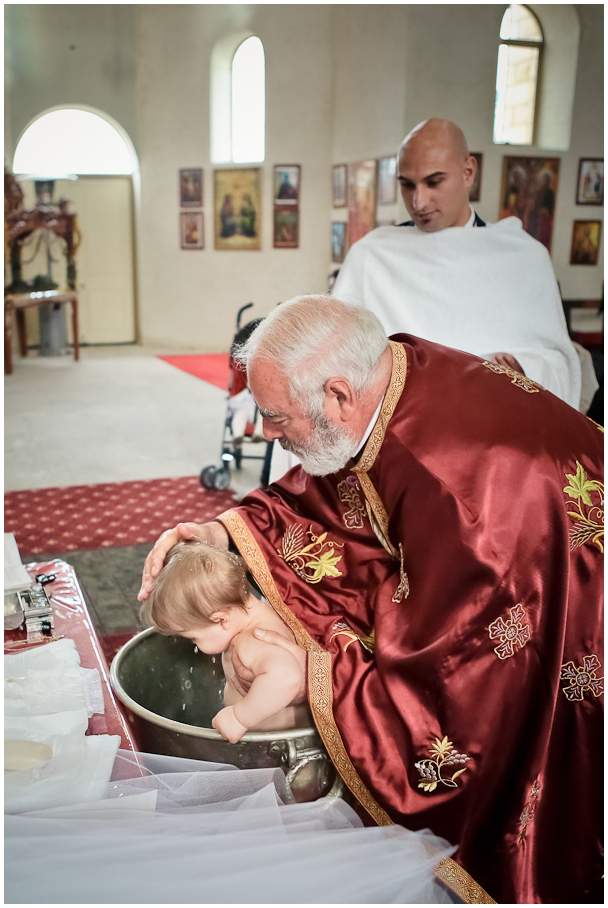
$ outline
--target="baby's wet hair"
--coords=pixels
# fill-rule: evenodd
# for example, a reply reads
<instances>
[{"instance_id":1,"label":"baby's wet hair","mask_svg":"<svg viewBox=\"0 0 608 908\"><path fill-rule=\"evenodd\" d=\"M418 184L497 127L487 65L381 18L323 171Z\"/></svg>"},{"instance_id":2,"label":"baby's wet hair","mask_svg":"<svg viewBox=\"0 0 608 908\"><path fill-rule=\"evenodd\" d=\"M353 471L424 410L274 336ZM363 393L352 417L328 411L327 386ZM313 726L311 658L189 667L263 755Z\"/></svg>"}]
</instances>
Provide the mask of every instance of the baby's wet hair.
<instances>
[{"instance_id":1,"label":"baby's wet hair","mask_svg":"<svg viewBox=\"0 0 608 908\"><path fill-rule=\"evenodd\" d=\"M153 582L151 591L140 610L141 620L162 634L183 633L213 622L210 616L217 611L232 607L246 608L249 591L245 561L241 557L224 549L199 541L179 542L170 549L166 556L161 570Z\"/></svg>"}]
</instances>

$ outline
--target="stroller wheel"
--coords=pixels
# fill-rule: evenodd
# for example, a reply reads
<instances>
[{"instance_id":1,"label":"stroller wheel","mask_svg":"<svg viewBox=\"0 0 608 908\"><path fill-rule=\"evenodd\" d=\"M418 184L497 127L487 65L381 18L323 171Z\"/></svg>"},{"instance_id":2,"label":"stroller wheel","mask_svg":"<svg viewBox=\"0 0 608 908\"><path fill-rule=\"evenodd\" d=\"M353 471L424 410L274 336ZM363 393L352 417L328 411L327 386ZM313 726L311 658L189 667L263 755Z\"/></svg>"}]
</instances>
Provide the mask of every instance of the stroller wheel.
<instances>
[{"instance_id":1,"label":"stroller wheel","mask_svg":"<svg viewBox=\"0 0 608 908\"><path fill-rule=\"evenodd\" d=\"M224 490L230 487L231 476L230 469L227 467L222 467L215 472L213 483L216 490Z\"/></svg>"},{"instance_id":2,"label":"stroller wheel","mask_svg":"<svg viewBox=\"0 0 608 908\"><path fill-rule=\"evenodd\" d=\"M200 478L200 483L204 488L211 489L215 488L215 478L217 471L216 467L212 465L206 467L201 471Z\"/></svg>"}]
</instances>

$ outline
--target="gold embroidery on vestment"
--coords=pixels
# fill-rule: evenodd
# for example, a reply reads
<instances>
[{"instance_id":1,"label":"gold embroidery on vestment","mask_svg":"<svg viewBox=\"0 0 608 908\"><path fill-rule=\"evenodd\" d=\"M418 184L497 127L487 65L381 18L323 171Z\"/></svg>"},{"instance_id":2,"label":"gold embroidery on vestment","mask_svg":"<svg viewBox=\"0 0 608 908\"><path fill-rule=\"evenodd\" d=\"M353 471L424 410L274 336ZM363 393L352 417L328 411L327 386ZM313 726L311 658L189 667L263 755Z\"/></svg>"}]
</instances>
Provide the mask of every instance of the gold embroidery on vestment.
<instances>
[{"instance_id":1,"label":"gold embroidery on vestment","mask_svg":"<svg viewBox=\"0 0 608 908\"><path fill-rule=\"evenodd\" d=\"M308 652L308 698L315 723L331 760L347 786L376 823L381 826L392 825L392 820L374 798L359 776L349 757L334 719L333 712L332 662L330 653L323 649L308 633L282 600L273 578L257 542L242 518L235 511L227 511L217 518L226 528L240 551L260 588L268 601L294 634L297 643Z\"/></svg>"},{"instance_id":2,"label":"gold embroidery on vestment","mask_svg":"<svg viewBox=\"0 0 608 908\"><path fill-rule=\"evenodd\" d=\"M345 636L349 640L342 646L345 653L351 643L357 641L369 652L373 654L375 649L375 631L373 628L369 635L364 635L356 634L348 624L344 621L340 620L335 622L332 628L333 632L330 637L330 642L334 639L340 636Z\"/></svg>"},{"instance_id":3,"label":"gold embroidery on vestment","mask_svg":"<svg viewBox=\"0 0 608 908\"><path fill-rule=\"evenodd\" d=\"M591 418L592 417L587 416L587 417L591 423L592 422L601 433L604 434L604 427Z\"/></svg>"},{"instance_id":4,"label":"gold embroidery on vestment","mask_svg":"<svg viewBox=\"0 0 608 908\"><path fill-rule=\"evenodd\" d=\"M371 467L383 443L386 430L403 390L405 384L407 367L407 357L404 347L397 342L389 341L393 356L393 363L391 377L378 418L365 446L362 454L354 470L359 475L368 471Z\"/></svg>"},{"instance_id":5,"label":"gold embroidery on vestment","mask_svg":"<svg viewBox=\"0 0 608 908\"><path fill-rule=\"evenodd\" d=\"M441 740L437 737L429 749L429 758L418 762L414 764L421 777L418 787L429 793L435 790L439 783L451 788L459 787L454 780L467 770L466 766L458 770L449 778L444 778L442 774L443 767L454 766L468 762L471 758L467 754L455 752L453 743L446 736Z\"/></svg>"},{"instance_id":6,"label":"gold embroidery on vestment","mask_svg":"<svg viewBox=\"0 0 608 908\"><path fill-rule=\"evenodd\" d=\"M359 776L349 757L333 716L332 657L314 640L282 600L266 561L253 535L241 517L230 509L216 519L225 526L247 564L256 582L269 603L290 628L298 644L306 650L308 655L308 699L316 726L334 766L354 796L379 826L393 826L393 821L373 797ZM495 903L464 869L450 858L445 858L434 869L434 874L467 903Z\"/></svg>"},{"instance_id":7,"label":"gold embroidery on vestment","mask_svg":"<svg viewBox=\"0 0 608 908\"><path fill-rule=\"evenodd\" d=\"M530 796L523 809L519 819L520 827L520 831L518 837L518 841L520 844L524 842L526 838L527 826L533 819L540 787L536 779L531 790Z\"/></svg>"},{"instance_id":8,"label":"gold embroidery on vestment","mask_svg":"<svg viewBox=\"0 0 608 908\"><path fill-rule=\"evenodd\" d=\"M343 513L343 520L346 527L350 529L359 529L363 528L366 511L364 502L360 494L360 487L358 482L356 476L349 475L337 485L337 489L340 500L349 506L349 510Z\"/></svg>"},{"instance_id":9,"label":"gold embroidery on vestment","mask_svg":"<svg viewBox=\"0 0 608 908\"><path fill-rule=\"evenodd\" d=\"M596 672L601 669L601 662L595 654L583 656L583 665L577 667L572 660L562 665L560 679L568 681L569 685L562 688L565 695L570 701L582 701L588 691L596 697L602 696L604 688L604 677L596 677Z\"/></svg>"},{"instance_id":10,"label":"gold embroidery on vestment","mask_svg":"<svg viewBox=\"0 0 608 908\"><path fill-rule=\"evenodd\" d=\"M445 858L434 869L435 875L440 879L457 895L467 904L497 904L486 891L476 882L472 876L451 858Z\"/></svg>"},{"instance_id":11,"label":"gold embroidery on vestment","mask_svg":"<svg viewBox=\"0 0 608 908\"><path fill-rule=\"evenodd\" d=\"M482 364L497 374L505 374L511 378L511 383L529 393L536 393L547 390L543 386L527 377L521 373L506 366L484 361Z\"/></svg>"},{"instance_id":12,"label":"gold embroidery on vestment","mask_svg":"<svg viewBox=\"0 0 608 908\"><path fill-rule=\"evenodd\" d=\"M523 625L523 619L527 616L523 604L519 603L514 607L509 609L510 617L506 622L501 616L489 625L488 632L491 640L500 639L500 644L493 650L501 660L514 656L517 648L522 648L530 638L530 628L528 624Z\"/></svg>"},{"instance_id":13,"label":"gold embroidery on vestment","mask_svg":"<svg viewBox=\"0 0 608 908\"><path fill-rule=\"evenodd\" d=\"M586 472L580 463L576 460L576 474L565 474L568 484L563 490L570 499L574 499L575 503L566 501L566 506L577 510L567 510L567 514L574 521L569 533L571 550L580 547L588 542L593 542L603 553L604 521L603 499L604 493L604 484L597 480L589 479Z\"/></svg>"},{"instance_id":14,"label":"gold embroidery on vestment","mask_svg":"<svg viewBox=\"0 0 608 908\"><path fill-rule=\"evenodd\" d=\"M304 529L301 525L294 524L288 527L283 536L281 549L276 549L279 556L284 559L295 572L299 576L307 582L313 584L320 582L325 577L339 577L343 574L335 567L343 555L334 553L334 547L343 545L326 539L328 534L325 532L316 537L311 528L306 531L312 542L305 546Z\"/></svg>"},{"instance_id":15,"label":"gold embroidery on vestment","mask_svg":"<svg viewBox=\"0 0 608 908\"><path fill-rule=\"evenodd\" d=\"M360 473L357 468L354 468L365 496L365 502L370 522L378 539L389 554L394 558L398 558L398 551L392 544L389 539L388 532L388 514L372 482L367 473Z\"/></svg>"},{"instance_id":16,"label":"gold embroidery on vestment","mask_svg":"<svg viewBox=\"0 0 608 908\"><path fill-rule=\"evenodd\" d=\"M404 557L402 544L399 542L400 564L400 581L396 591L392 598L392 601L398 603L402 601L408 597L410 591L409 580L404 568Z\"/></svg>"},{"instance_id":17,"label":"gold embroidery on vestment","mask_svg":"<svg viewBox=\"0 0 608 908\"><path fill-rule=\"evenodd\" d=\"M390 540L388 527L389 519L388 513L368 474L384 441L386 430L405 385L407 370L407 357L402 344L390 341L393 360L391 377L379 416L358 463L352 469L358 479L365 498L365 504L370 522L378 539L389 554L400 561L400 581L392 601L399 602L409 595L409 582L404 566L402 545L397 550Z\"/></svg>"}]
</instances>

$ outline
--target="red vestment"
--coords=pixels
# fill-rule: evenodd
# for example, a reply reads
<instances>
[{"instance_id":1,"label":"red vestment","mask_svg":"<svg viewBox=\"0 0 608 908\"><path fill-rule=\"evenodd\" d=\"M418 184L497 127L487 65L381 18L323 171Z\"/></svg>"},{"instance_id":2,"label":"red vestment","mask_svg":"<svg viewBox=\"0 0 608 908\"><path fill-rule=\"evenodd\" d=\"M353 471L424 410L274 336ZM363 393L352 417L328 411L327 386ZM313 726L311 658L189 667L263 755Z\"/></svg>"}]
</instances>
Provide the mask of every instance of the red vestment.
<instances>
[{"instance_id":1,"label":"red vestment","mask_svg":"<svg viewBox=\"0 0 608 908\"><path fill-rule=\"evenodd\" d=\"M297 467L268 489L247 495L239 508L220 516L266 596L308 650L308 696L313 716L330 756L350 789L374 821L430 830L458 846L456 860L495 901L527 903L601 901L602 723L602 573L603 531L602 432L593 422L518 373L426 341L403 335L393 340L393 374L377 421L358 462L331 476L313 479ZM484 897L466 880L459 890L465 899L478 902ZM443 876L452 881L460 868L448 861Z\"/></svg>"}]
</instances>

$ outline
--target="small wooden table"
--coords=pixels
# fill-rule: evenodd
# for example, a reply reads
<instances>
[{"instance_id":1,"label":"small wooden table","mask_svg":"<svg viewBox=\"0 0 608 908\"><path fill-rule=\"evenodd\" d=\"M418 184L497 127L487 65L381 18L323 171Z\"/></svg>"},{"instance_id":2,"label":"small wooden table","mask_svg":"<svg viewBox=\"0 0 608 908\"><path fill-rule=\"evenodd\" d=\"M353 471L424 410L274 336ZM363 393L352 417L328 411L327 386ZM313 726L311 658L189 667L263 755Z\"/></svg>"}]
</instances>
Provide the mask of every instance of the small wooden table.
<instances>
[{"instance_id":1,"label":"small wooden table","mask_svg":"<svg viewBox=\"0 0 608 908\"><path fill-rule=\"evenodd\" d=\"M7 294L4 299L4 344L5 374L12 374L13 370L12 344L13 322L13 311L16 317L20 351L21 357L26 357L28 352L25 310L32 307L62 305L70 303L72 307L72 321L74 360L79 361L78 294L74 291L59 292L55 290L35 292L28 294Z\"/></svg>"}]
</instances>

